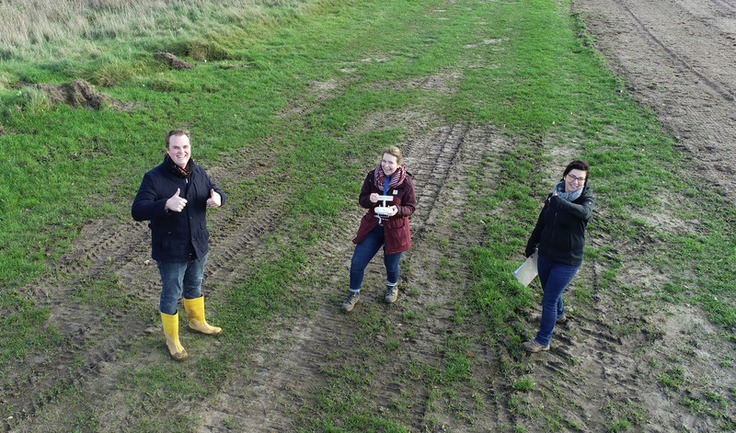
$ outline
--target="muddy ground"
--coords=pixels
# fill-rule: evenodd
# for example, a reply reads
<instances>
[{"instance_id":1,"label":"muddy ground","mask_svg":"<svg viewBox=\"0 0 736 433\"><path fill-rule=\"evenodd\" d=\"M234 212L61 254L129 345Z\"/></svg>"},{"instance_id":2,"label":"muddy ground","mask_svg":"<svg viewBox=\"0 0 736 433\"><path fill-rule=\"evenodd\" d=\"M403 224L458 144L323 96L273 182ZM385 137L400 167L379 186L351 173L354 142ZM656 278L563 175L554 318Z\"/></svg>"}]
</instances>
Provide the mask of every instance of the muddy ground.
<instances>
[{"instance_id":1,"label":"muddy ground","mask_svg":"<svg viewBox=\"0 0 736 433\"><path fill-rule=\"evenodd\" d=\"M403 144L407 163L414 175L420 205L412 219L415 247L404 257L404 289L396 306L380 305L383 272L378 259L368 268L363 299L353 314L341 314L337 308L346 284L354 227L346 225L332 235L332 248L323 247L303 273L327 284L314 285L315 313L308 317L281 317L271 324L268 337L258 340L243 375L230 377L214 395L198 402L180 402L170 409L183 415L197 414L200 432L287 432L296 429L335 367L360 360L350 348L356 343L381 347L383 335L367 340L364 331L366 312L378 312L386 325L413 327L401 341L397 357L387 360L364 392L374 397L368 404L375 412L391 411L401 404L408 408L404 424L412 431L508 431L515 425L530 431L544 431L544 418L519 415L539 409L558 412L568 422L556 429L567 431L605 431L624 416L637 422L629 431L720 431L716 417L691 411L682 404L682 396L661 385L657 359L680 359L696 400L703 389L728 390L736 385L736 371L717 362L734 354L734 347L713 336L721 333L696 306L663 304L644 310L635 297L622 304L621 295L599 290L597 283L606 264L593 261L586 263L572 287L592 287L594 304L572 307L572 321L556 330L552 351L541 356L522 356L516 360L540 390L517 398L499 368L498 352L484 344L480 325L455 322L453 296L463 292L461 266L452 279L436 270L458 260L457 250L480 241L450 226L467 210L467 173L481 170L490 178L502 171L481 154L501 155L514 145L489 126L440 125L423 113L377 113L364 122L364 129L403 125L413 132ZM652 108L692 158L696 172L729 197L736 200L734 173L736 133L736 4L723 0L572 0L572 12L581 14L588 32L635 99ZM151 305L151 316L156 316L158 277L155 265L149 262L149 234L146 224L98 222L86 226L58 271L29 287L38 302L51 308L51 320L67 338L67 351L51 359L43 356L27 361L24 371L7 374L2 385L4 402L17 408L12 421L4 420L5 431L73 431L64 407L57 404L52 389L72 384L94 400L101 431L133 431L146 408L131 407L116 383L142 363L169 363L157 325L148 317L111 310L105 320L126 330L125 335L108 335L92 311L62 301L73 294L76 279L116 277L135 296ZM211 218L212 246L204 287L215 306L224 299L218 288L240 283L250 256L270 253L262 238L281 223L278 203L254 201L225 207ZM394 378L407 376L409 365L440 365L444 359L440 348L452 334L479 335L468 342L468 356L473 358L473 385L458 388L455 399L429 399L430 387ZM637 259L651 245L623 242L610 233L592 232L590 245L609 244L627 266L621 281L655 292L668 278ZM271 170L267 163L253 164L246 159L210 169L211 176L234 182ZM451 92L456 75L439 75L397 85ZM660 230L690 230L692 226L667 213L643 216ZM350 67L345 68L346 80L315 85L312 91L325 99L349 83ZM310 108L297 101L283 115L297 120ZM575 147L552 151L559 166L576 153ZM404 323L408 311L426 311L421 324ZM682 341L699 341L695 356L683 356ZM727 396L726 418L734 422L734 396ZM85 364L82 375L69 375L71 365ZM527 331L534 333L534 312L530 310ZM458 402L481 409L457 411ZM676 197L662 197L662 202L677 204ZM345 218L359 221L360 209ZM217 342L199 342L199 351Z\"/></svg>"}]
</instances>

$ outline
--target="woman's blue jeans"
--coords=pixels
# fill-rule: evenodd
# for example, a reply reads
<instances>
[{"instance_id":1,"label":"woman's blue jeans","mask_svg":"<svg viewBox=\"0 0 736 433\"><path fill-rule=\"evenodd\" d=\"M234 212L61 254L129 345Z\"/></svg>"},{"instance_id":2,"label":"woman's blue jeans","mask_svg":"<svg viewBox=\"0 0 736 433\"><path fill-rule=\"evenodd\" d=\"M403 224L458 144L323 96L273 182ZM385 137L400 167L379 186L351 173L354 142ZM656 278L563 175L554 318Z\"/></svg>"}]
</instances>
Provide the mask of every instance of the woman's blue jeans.
<instances>
[{"instance_id":1,"label":"woman's blue jeans","mask_svg":"<svg viewBox=\"0 0 736 433\"><path fill-rule=\"evenodd\" d=\"M564 306L561 295L577 273L579 266L574 266L563 264L546 259L540 255L537 258L537 264L538 274L544 294L542 300L542 314L539 331L536 336L535 341L540 344L545 346L549 344L558 317L564 316Z\"/></svg>"},{"instance_id":2,"label":"woman's blue jeans","mask_svg":"<svg viewBox=\"0 0 736 433\"><path fill-rule=\"evenodd\" d=\"M182 296L186 299L195 299L201 297L201 285L203 278L204 267L208 259L208 255L204 255L201 259L197 259L186 262L165 262L157 261L162 281L162 290L160 300L160 312L171 315L176 314L178 301Z\"/></svg>"},{"instance_id":3,"label":"woman's blue jeans","mask_svg":"<svg viewBox=\"0 0 736 433\"><path fill-rule=\"evenodd\" d=\"M383 226L379 225L369 233L367 237L357 244L351 261L350 274L350 283L349 290L355 292L360 291L362 284L365 269L369 263L384 243L384 230ZM392 286L398 284L399 272L399 260L402 253L398 253L387 255L384 249L384 263L386 267L387 277L387 284Z\"/></svg>"}]
</instances>

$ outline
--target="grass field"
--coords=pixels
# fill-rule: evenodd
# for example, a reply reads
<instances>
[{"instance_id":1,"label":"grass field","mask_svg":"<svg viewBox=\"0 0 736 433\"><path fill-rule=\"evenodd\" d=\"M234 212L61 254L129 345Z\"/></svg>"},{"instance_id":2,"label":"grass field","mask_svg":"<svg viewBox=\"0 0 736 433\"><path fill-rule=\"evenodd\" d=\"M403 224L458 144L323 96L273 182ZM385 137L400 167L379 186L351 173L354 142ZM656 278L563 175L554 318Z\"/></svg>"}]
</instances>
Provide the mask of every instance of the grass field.
<instances>
[{"instance_id":1,"label":"grass field","mask_svg":"<svg viewBox=\"0 0 736 433\"><path fill-rule=\"evenodd\" d=\"M719 332L708 347L732 347L736 341L734 208L716 191L700 190L688 159L651 111L634 103L621 80L612 76L567 2L436 0L221 2L54 2L30 15L37 2L0 3L0 23L13 30L0 37L0 198L0 283L3 333L0 339L0 376L4 392L45 372L30 369L19 378L18 368L70 351L68 330L52 321L55 309L39 299L61 286L75 288L61 305L103 317L115 309L153 326L152 306L110 270L94 281L64 273L83 226L125 225L140 179L163 155L163 132L176 126L192 130L194 160L206 167L216 166L234 213L214 212L214 230L228 228L256 202L279 218L242 263L238 277L211 281L216 322L228 331L219 344L191 343L203 356L182 366L166 362L141 365L111 385L127 409L122 420L103 417L93 395L78 394L101 384L96 375L65 390L63 381L34 393L31 400L47 402L32 414L20 414L16 401L0 401L8 430L37 431L50 419L62 431L197 431L203 418L182 408L169 413L170 405L202 407L253 365L250 352L288 320L301 321L316 315L327 298L319 287L335 285L328 298L333 304L343 295L347 273L322 274L321 253L333 243L349 244L355 201L363 176L383 147L409 142L422 131L401 122L377 126L369 122L375 113L422 114L427 130L444 124L491 129L507 145L477 147L461 178L447 180L465 202L462 216L438 223L447 230L423 237L418 246L445 255L433 273L407 261L407 299L418 299L433 286L454 287L447 294L453 329L435 348L440 361L407 362L392 379L406 389L389 411L373 406L393 360L412 359L407 341L421 335L423 320L446 307L410 304L390 313L367 305L355 319L359 331L345 347L331 347L320 370L324 377L287 414L295 431L441 431L447 416L470 431L586 431L641 431L648 415L646 405L599 397L594 417L581 426L564 414L585 412L582 404L553 393L579 361L572 358L546 388L518 346L530 333L526 315L539 303L539 294L514 282L510 274L517 264L544 197L566 161L578 156L589 161L597 209L590 227L586 263L569 296L579 315L594 317L629 350L648 360L640 379L678 403L677 407L725 431L733 427L736 387L713 379L704 390L694 367L683 361L699 344L689 340L674 354L647 342L625 340L650 326L658 308L696 307ZM37 85L67 83L81 78L128 108L94 110L52 104ZM133 364L161 338L158 334L130 339L116 362ZM193 70L173 71L152 57L156 51L168 51L196 64ZM70 375L83 375L90 365L82 358L67 366ZM134 332L114 320L99 336ZM639 265L662 279L633 278L628 270ZM661 214L684 229L670 231L658 225ZM730 368L734 356L713 354L714 362ZM601 298L613 317L600 317L594 301ZM424 418L417 425L411 407L426 407ZM428 77L442 77L444 85L421 87ZM493 411L514 415L492 425ZM254 167L246 176L230 166ZM59 274L65 275L48 288L42 286ZM223 427L239 431L232 419ZM472 354L486 352L490 362ZM84 344L94 348L97 336Z\"/></svg>"}]
</instances>

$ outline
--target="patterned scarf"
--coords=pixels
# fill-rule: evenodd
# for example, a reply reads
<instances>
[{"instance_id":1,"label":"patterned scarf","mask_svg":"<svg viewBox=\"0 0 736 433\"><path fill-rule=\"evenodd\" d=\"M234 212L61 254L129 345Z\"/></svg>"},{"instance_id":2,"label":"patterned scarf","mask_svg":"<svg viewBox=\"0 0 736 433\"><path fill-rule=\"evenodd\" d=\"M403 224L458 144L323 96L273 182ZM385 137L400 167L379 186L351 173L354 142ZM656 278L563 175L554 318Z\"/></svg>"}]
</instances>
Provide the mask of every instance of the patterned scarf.
<instances>
[{"instance_id":1,"label":"patterned scarf","mask_svg":"<svg viewBox=\"0 0 736 433\"><path fill-rule=\"evenodd\" d=\"M192 171L192 159L190 158L185 168L182 168L173 162L173 161L168 154L166 154L164 163L165 163L170 171L174 174L182 178L187 178L191 175Z\"/></svg>"},{"instance_id":2,"label":"patterned scarf","mask_svg":"<svg viewBox=\"0 0 736 433\"><path fill-rule=\"evenodd\" d=\"M403 183L406 177L406 169L404 165L405 164L401 164L392 175L389 183L388 188L389 189L397 187ZM386 177L384 173L380 163L379 163L374 171L374 181L377 188L382 191L384 190L384 183Z\"/></svg>"},{"instance_id":3,"label":"patterned scarf","mask_svg":"<svg viewBox=\"0 0 736 433\"><path fill-rule=\"evenodd\" d=\"M574 191L570 192L565 192L565 184L564 180L558 183L555 187L558 197L562 198L568 201L572 202L578 198L579 198L583 191L584 187L582 187Z\"/></svg>"}]
</instances>

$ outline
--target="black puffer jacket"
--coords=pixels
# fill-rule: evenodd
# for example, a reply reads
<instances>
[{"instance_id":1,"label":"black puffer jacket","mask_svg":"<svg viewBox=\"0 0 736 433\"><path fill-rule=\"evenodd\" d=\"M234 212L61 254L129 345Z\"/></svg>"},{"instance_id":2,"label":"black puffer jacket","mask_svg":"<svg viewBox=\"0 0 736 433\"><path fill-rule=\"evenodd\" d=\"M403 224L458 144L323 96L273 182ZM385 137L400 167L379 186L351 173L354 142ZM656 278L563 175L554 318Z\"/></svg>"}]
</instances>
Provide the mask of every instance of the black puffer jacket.
<instances>
[{"instance_id":1,"label":"black puffer jacket","mask_svg":"<svg viewBox=\"0 0 736 433\"><path fill-rule=\"evenodd\" d=\"M547 198L534 229L528 241L525 253L527 257L532 255L536 248L541 256L548 260L573 266L579 266L583 260L583 253L585 242L585 230L595 203L593 197L589 194L590 188L586 184L580 197L571 202L551 194Z\"/></svg>"}]
</instances>

